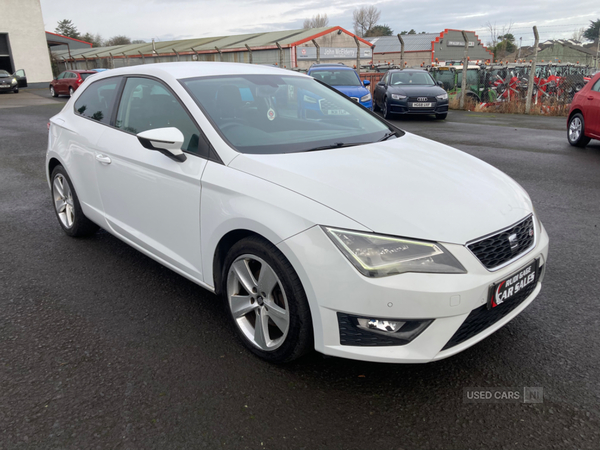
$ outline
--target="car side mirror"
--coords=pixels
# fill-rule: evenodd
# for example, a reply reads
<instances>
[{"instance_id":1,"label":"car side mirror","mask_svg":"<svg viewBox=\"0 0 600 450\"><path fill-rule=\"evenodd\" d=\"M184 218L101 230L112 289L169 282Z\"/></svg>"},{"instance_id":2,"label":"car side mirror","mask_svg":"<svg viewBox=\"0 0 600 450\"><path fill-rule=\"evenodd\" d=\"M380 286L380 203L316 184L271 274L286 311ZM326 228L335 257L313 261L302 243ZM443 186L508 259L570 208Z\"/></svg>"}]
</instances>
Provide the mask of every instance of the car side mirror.
<instances>
[{"instance_id":1,"label":"car side mirror","mask_svg":"<svg viewBox=\"0 0 600 450\"><path fill-rule=\"evenodd\" d=\"M181 131L174 127L167 127L148 130L137 134L137 137L142 146L150 150L155 150L160 152L172 159L178 162L184 162L187 158L181 149L182 146L185 139Z\"/></svg>"},{"instance_id":2,"label":"car side mirror","mask_svg":"<svg viewBox=\"0 0 600 450\"><path fill-rule=\"evenodd\" d=\"M368 80L363 80L363 82L364 86L368 86L370 85L370 81Z\"/></svg>"},{"instance_id":3,"label":"car side mirror","mask_svg":"<svg viewBox=\"0 0 600 450\"><path fill-rule=\"evenodd\" d=\"M441 81L437 81L437 85L443 88L443 82Z\"/></svg>"},{"instance_id":4,"label":"car side mirror","mask_svg":"<svg viewBox=\"0 0 600 450\"><path fill-rule=\"evenodd\" d=\"M378 82L377 85L379 86L383 86L386 84L383 82Z\"/></svg>"}]
</instances>

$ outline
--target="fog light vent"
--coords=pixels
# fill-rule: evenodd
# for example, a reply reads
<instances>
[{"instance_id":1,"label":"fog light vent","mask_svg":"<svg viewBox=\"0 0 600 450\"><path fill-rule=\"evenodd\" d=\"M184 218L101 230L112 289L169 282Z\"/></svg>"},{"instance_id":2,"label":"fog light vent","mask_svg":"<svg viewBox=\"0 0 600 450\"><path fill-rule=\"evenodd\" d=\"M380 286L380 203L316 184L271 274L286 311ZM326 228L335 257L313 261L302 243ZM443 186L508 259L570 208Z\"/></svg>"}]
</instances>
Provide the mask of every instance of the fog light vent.
<instances>
[{"instance_id":1,"label":"fog light vent","mask_svg":"<svg viewBox=\"0 0 600 450\"><path fill-rule=\"evenodd\" d=\"M372 318L356 316L337 312L340 334L340 341L341 345L363 346L392 346L405 345L409 343L427 328L434 320L412 320Z\"/></svg>"}]
</instances>

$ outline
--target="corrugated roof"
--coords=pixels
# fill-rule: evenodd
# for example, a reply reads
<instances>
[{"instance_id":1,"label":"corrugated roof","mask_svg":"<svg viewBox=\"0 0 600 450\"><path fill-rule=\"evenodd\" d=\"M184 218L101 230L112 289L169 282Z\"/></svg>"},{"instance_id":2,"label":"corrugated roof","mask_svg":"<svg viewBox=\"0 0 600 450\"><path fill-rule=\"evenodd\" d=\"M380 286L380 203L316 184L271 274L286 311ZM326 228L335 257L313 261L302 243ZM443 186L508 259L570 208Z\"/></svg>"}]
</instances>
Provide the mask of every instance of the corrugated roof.
<instances>
[{"instance_id":1,"label":"corrugated roof","mask_svg":"<svg viewBox=\"0 0 600 450\"><path fill-rule=\"evenodd\" d=\"M439 33L426 33L422 34L418 34L402 35L405 46L404 51L430 51L432 47L431 43L439 36ZM365 38L370 42L375 45L375 53L386 53L401 52L401 46L397 36L382 36L380 37Z\"/></svg>"},{"instance_id":2,"label":"corrugated roof","mask_svg":"<svg viewBox=\"0 0 600 450\"><path fill-rule=\"evenodd\" d=\"M154 51L159 54L166 54L191 52L216 51L215 47L224 50L244 48L246 44L252 48L269 47L276 47L276 41L283 47L288 47L290 44L310 38L319 34L335 28L336 27L324 27L322 28L278 31L272 32L202 38L168 41L158 41L154 43ZM153 55L153 44L148 42L143 44L134 44L106 47L91 48L83 51L71 51L70 55L68 51L57 51L52 53L59 58L72 56L92 59L98 57L109 57L111 53L115 56L139 56L140 52L145 55Z\"/></svg>"}]
</instances>

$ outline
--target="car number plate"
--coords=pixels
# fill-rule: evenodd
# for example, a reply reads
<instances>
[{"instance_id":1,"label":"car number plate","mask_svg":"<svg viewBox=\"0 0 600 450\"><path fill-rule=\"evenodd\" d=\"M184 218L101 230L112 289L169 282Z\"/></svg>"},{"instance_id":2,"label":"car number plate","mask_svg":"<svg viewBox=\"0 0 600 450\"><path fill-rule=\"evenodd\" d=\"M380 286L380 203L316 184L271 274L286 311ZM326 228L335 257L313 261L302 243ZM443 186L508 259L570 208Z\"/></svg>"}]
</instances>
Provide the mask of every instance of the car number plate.
<instances>
[{"instance_id":1,"label":"car number plate","mask_svg":"<svg viewBox=\"0 0 600 450\"><path fill-rule=\"evenodd\" d=\"M344 110L327 110L327 114L330 115L348 115L349 113Z\"/></svg>"},{"instance_id":2,"label":"car number plate","mask_svg":"<svg viewBox=\"0 0 600 450\"><path fill-rule=\"evenodd\" d=\"M524 289L532 285L536 284L538 277L539 259L535 259L525 267L507 277L503 280L490 286L487 305L488 309L497 307L504 303L508 302L520 292Z\"/></svg>"},{"instance_id":3,"label":"car number plate","mask_svg":"<svg viewBox=\"0 0 600 450\"><path fill-rule=\"evenodd\" d=\"M0 88L10 88L10 85L0 85Z\"/></svg>"},{"instance_id":4,"label":"car number plate","mask_svg":"<svg viewBox=\"0 0 600 450\"><path fill-rule=\"evenodd\" d=\"M432 103L426 103L420 102L422 103L412 103L412 107L423 108L428 108L432 107Z\"/></svg>"}]
</instances>

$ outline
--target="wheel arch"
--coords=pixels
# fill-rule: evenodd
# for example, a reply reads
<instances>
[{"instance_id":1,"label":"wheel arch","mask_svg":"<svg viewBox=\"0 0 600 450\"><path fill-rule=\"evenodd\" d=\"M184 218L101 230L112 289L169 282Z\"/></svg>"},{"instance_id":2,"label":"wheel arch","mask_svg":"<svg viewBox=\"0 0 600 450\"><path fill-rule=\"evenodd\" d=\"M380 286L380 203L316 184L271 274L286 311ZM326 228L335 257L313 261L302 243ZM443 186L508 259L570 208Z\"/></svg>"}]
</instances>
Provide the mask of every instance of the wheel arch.
<instances>
[{"instance_id":1,"label":"wheel arch","mask_svg":"<svg viewBox=\"0 0 600 450\"><path fill-rule=\"evenodd\" d=\"M276 245L257 232L246 229L234 229L223 235L217 244L213 255L212 268L215 295L221 295L222 275L223 266L226 257L232 247L241 240L251 236L259 237L274 245Z\"/></svg>"},{"instance_id":2,"label":"wheel arch","mask_svg":"<svg viewBox=\"0 0 600 450\"><path fill-rule=\"evenodd\" d=\"M569 114L567 122L569 123L571 119L574 115L578 113L582 115L583 118L584 117L584 121L585 121L585 117L583 115L583 111L578 108L577 108L573 110Z\"/></svg>"}]
</instances>

